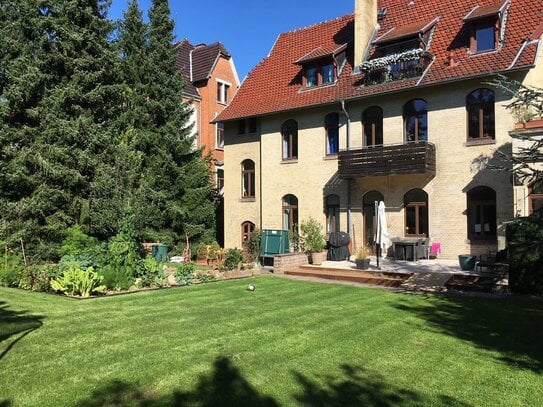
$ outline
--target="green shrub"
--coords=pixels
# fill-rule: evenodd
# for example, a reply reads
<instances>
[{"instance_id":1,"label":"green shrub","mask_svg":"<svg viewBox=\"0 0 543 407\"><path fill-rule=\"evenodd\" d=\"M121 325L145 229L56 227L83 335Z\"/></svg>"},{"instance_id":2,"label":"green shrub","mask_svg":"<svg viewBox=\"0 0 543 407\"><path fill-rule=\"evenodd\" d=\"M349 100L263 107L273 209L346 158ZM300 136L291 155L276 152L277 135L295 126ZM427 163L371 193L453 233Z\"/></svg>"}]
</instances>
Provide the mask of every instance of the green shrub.
<instances>
[{"instance_id":1,"label":"green shrub","mask_svg":"<svg viewBox=\"0 0 543 407\"><path fill-rule=\"evenodd\" d=\"M260 254L261 232L257 227L250 235L248 239L244 241L243 245L246 252L248 258L247 260L251 262L258 261Z\"/></svg>"},{"instance_id":2,"label":"green shrub","mask_svg":"<svg viewBox=\"0 0 543 407\"><path fill-rule=\"evenodd\" d=\"M17 274L18 284L17 282L18 287L23 289L43 292L47 292L51 291L50 281L59 275L59 270L57 266L53 264L39 264L35 265L31 265L20 269Z\"/></svg>"},{"instance_id":3,"label":"green shrub","mask_svg":"<svg viewBox=\"0 0 543 407\"><path fill-rule=\"evenodd\" d=\"M134 284L134 280L133 273L132 269L122 266L116 267L112 265L107 265L98 270L99 274L103 277L103 283L108 289L117 291L126 290L130 289Z\"/></svg>"},{"instance_id":4,"label":"green shrub","mask_svg":"<svg viewBox=\"0 0 543 407\"><path fill-rule=\"evenodd\" d=\"M56 279L51 280L51 286L53 290L62 292L71 295L79 295L83 297L89 297L94 292L103 292L106 290L106 286L102 284L104 278L92 269L90 266L88 269L84 270L77 268L71 268L65 271L61 276Z\"/></svg>"},{"instance_id":5,"label":"green shrub","mask_svg":"<svg viewBox=\"0 0 543 407\"><path fill-rule=\"evenodd\" d=\"M176 265L174 273L174 277L179 285L191 285L194 278L195 264L190 262L180 263L180 264Z\"/></svg>"},{"instance_id":6,"label":"green shrub","mask_svg":"<svg viewBox=\"0 0 543 407\"><path fill-rule=\"evenodd\" d=\"M205 283L210 282L218 280L217 279L214 275L205 273L206 274L202 274L198 275L198 279L200 283Z\"/></svg>"},{"instance_id":7,"label":"green shrub","mask_svg":"<svg viewBox=\"0 0 543 407\"><path fill-rule=\"evenodd\" d=\"M13 250L5 245L4 247L4 255L0 264L0 286L13 287L17 287L19 282L18 274L23 268L21 257Z\"/></svg>"},{"instance_id":8,"label":"green shrub","mask_svg":"<svg viewBox=\"0 0 543 407\"><path fill-rule=\"evenodd\" d=\"M67 229L67 234L59 250L59 256L72 255L79 255L79 254L92 251L94 247L97 243L97 240L93 237L86 235L83 231L80 225L75 225Z\"/></svg>"},{"instance_id":9,"label":"green shrub","mask_svg":"<svg viewBox=\"0 0 543 407\"><path fill-rule=\"evenodd\" d=\"M95 269L99 269L100 265L95 254L88 252L89 253L84 253L65 255L60 259L58 266L60 272L63 272L70 268L75 268L86 269L90 267Z\"/></svg>"},{"instance_id":10,"label":"green shrub","mask_svg":"<svg viewBox=\"0 0 543 407\"><path fill-rule=\"evenodd\" d=\"M224 266L225 266L227 270L233 270L237 268L239 264L243 262L243 251L240 249L236 248L232 248L227 250L224 262Z\"/></svg>"},{"instance_id":11,"label":"green shrub","mask_svg":"<svg viewBox=\"0 0 543 407\"><path fill-rule=\"evenodd\" d=\"M152 256L147 256L142 263L142 267L137 269L137 278L139 282L138 286L145 287L160 287L164 285L165 276L166 276L163 270L163 265Z\"/></svg>"},{"instance_id":12,"label":"green shrub","mask_svg":"<svg viewBox=\"0 0 543 407\"><path fill-rule=\"evenodd\" d=\"M304 250L311 253L315 253L322 252L326 246L326 240L324 235L322 232L323 227L318 221L311 217L306 221L302 222L300 226L301 234L301 241L303 245Z\"/></svg>"},{"instance_id":13,"label":"green shrub","mask_svg":"<svg viewBox=\"0 0 543 407\"><path fill-rule=\"evenodd\" d=\"M509 255L509 286L513 292L541 295L543 295L543 209L533 213L530 217L517 219L507 225L508 257Z\"/></svg>"}]
</instances>

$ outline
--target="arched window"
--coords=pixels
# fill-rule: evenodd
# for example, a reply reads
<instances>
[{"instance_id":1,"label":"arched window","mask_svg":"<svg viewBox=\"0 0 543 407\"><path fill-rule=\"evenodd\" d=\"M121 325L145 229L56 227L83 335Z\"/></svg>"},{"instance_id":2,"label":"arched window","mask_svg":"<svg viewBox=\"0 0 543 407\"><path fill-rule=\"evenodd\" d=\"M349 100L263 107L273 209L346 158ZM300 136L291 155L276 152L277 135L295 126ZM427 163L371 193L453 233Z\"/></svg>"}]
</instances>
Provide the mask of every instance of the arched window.
<instances>
[{"instance_id":1,"label":"arched window","mask_svg":"<svg viewBox=\"0 0 543 407\"><path fill-rule=\"evenodd\" d=\"M404 195L405 219L405 236L428 236L428 196L426 192L421 189L412 189Z\"/></svg>"},{"instance_id":2,"label":"arched window","mask_svg":"<svg viewBox=\"0 0 543 407\"><path fill-rule=\"evenodd\" d=\"M332 155L337 154L339 150L339 113L331 113L325 116L325 121L326 143L326 155Z\"/></svg>"},{"instance_id":3,"label":"arched window","mask_svg":"<svg viewBox=\"0 0 543 407\"><path fill-rule=\"evenodd\" d=\"M255 224L249 221L244 221L241 226L242 232L242 247L244 247L244 243L248 240L255 229Z\"/></svg>"},{"instance_id":4,"label":"arched window","mask_svg":"<svg viewBox=\"0 0 543 407\"><path fill-rule=\"evenodd\" d=\"M491 188L483 186L472 188L467 194L468 231L468 237L471 239L481 239L496 238L496 192Z\"/></svg>"},{"instance_id":5,"label":"arched window","mask_svg":"<svg viewBox=\"0 0 543 407\"><path fill-rule=\"evenodd\" d=\"M495 139L495 117L494 110L495 98L493 90L481 88L471 92L466 98L466 104L468 127L468 140L489 138L490 139Z\"/></svg>"},{"instance_id":6,"label":"arched window","mask_svg":"<svg viewBox=\"0 0 543 407\"><path fill-rule=\"evenodd\" d=\"M529 212L530 214L539 209L543 207L543 178L531 184L529 190Z\"/></svg>"},{"instance_id":7,"label":"arched window","mask_svg":"<svg viewBox=\"0 0 543 407\"><path fill-rule=\"evenodd\" d=\"M363 113L362 116L362 120L364 135L364 147L379 145L383 145L383 110L378 106L368 107Z\"/></svg>"},{"instance_id":8,"label":"arched window","mask_svg":"<svg viewBox=\"0 0 543 407\"><path fill-rule=\"evenodd\" d=\"M376 220L375 206L375 202L384 201L384 197L382 193L374 190L366 193L363 197L363 222L364 244L368 247L374 248L375 244Z\"/></svg>"},{"instance_id":9,"label":"arched window","mask_svg":"<svg viewBox=\"0 0 543 407\"><path fill-rule=\"evenodd\" d=\"M247 159L242 162L242 198L255 198L255 163L251 160Z\"/></svg>"},{"instance_id":10,"label":"arched window","mask_svg":"<svg viewBox=\"0 0 543 407\"><path fill-rule=\"evenodd\" d=\"M283 221L283 229L288 230L292 232L297 232L298 228L298 200L296 196L290 194L283 197L282 201Z\"/></svg>"},{"instance_id":11,"label":"arched window","mask_svg":"<svg viewBox=\"0 0 543 407\"><path fill-rule=\"evenodd\" d=\"M405 137L405 142L412 142L425 141L428 139L427 126L427 102L422 99L413 99L405 104L403 108L403 113Z\"/></svg>"},{"instance_id":12,"label":"arched window","mask_svg":"<svg viewBox=\"0 0 543 407\"><path fill-rule=\"evenodd\" d=\"M290 119L283 123L281 129L283 149L283 155L282 153L283 160L290 160L297 159L298 155L298 126L295 120Z\"/></svg>"},{"instance_id":13,"label":"arched window","mask_svg":"<svg viewBox=\"0 0 543 407\"><path fill-rule=\"evenodd\" d=\"M327 233L336 232L340 232L340 199L338 195L328 195L326 198L326 221Z\"/></svg>"}]
</instances>

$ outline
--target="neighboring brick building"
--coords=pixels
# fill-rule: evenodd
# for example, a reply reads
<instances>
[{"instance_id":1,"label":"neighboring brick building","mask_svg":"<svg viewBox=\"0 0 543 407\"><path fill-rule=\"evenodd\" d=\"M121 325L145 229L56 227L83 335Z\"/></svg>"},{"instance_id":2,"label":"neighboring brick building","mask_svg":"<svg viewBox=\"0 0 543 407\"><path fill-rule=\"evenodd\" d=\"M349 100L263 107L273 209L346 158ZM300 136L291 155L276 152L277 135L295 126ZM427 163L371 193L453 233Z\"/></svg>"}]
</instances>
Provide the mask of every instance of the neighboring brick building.
<instances>
[{"instance_id":1,"label":"neighboring brick building","mask_svg":"<svg viewBox=\"0 0 543 407\"><path fill-rule=\"evenodd\" d=\"M356 0L354 14L281 34L270 53L247 77L233 101L216 119L225 122L225 176L229 181L225 187L226 247L239 246L253 228L278 229L296 228L299 223L311 216L321 221L328 231L349 231L358 244L374 242L374 201L384 200L390 237L427 237L442 244L442 257L453 258L462 253L480 254L505 247L504 223L515 215L514 194L510 174L488 170L487 163L500 163L502 152L512 152L510 132L515 125L511 113L504 107L510 98L487 83L498 72L528 85L541 86L543 81L540 45L543 0L464 0L453 2L446 0Z\"/></svg>"},{"instance_id":2,"label":"neighboring brick building","mask_svg":"<svg viewBox=\"0 0 543 407\"><path fill-rule=\"evenodd\" d=\"M196 148L203 148L203 155L211 153L213 160L212 170L214 174L219 196L222 197L224 184L224 131L222 123L213 121L232 99L240 86L239 80L232 57L221 43L217 42L209 45L201 44L195 46L185 39L174 45L178 49L177 66L183 73L185 80L185 98L193 107L192 119ZM223 208L221 203L217 209L217 240L222 244Z\"/></svg>"}]
</instances>

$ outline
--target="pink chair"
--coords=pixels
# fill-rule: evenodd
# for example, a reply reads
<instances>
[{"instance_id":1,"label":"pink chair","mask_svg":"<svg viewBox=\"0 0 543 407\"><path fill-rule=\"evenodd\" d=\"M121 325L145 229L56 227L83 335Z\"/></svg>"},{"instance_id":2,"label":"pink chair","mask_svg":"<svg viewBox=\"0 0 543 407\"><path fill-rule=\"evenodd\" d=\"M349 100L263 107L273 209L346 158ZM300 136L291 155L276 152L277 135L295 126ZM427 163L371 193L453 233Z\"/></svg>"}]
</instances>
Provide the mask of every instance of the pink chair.
<instances>
[{"instance_id":1,"label":"pink chair","mask_svg":"<svg viewBox=\"0 0 543 407\"><path fill-rule=\"evenodd\" d=\"M428 258L437 258L437 257L441 250L441 244L437 242L433 242L435 243L432 243L430 247L429 246Z\"/></svg>"}]
</instances>

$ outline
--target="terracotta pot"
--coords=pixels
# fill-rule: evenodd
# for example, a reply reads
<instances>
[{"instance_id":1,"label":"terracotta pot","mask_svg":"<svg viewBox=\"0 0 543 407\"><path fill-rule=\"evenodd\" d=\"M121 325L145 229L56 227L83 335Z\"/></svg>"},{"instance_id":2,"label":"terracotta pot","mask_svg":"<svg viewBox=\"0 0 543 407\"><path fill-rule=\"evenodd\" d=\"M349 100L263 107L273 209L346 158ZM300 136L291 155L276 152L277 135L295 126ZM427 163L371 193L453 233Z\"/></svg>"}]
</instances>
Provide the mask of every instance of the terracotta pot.
<instances>
[{"instance_id":1,"label":"terracotta pot","mask_svg":"<svg viewBox=\"0 0 543 407\"><path fill-rule=\"evenodd\" d=\"M327 256L327 252L325 251L321 251L323 252L319 252L311 253L310 257L311 263L311 264L315 265L319 265L326 260Z\"/></svg>"},{"instance_id":2,"label":"terracotta pot","mask_svg":"<svg viewBox=\"0 0 543 407\"><path fill-rule=\"evenodd\" d=\"M525 124L525 128L536 128L543 127L543 119L535 119L533 120L527 121Z\"/></svg>"}]
</instances>

